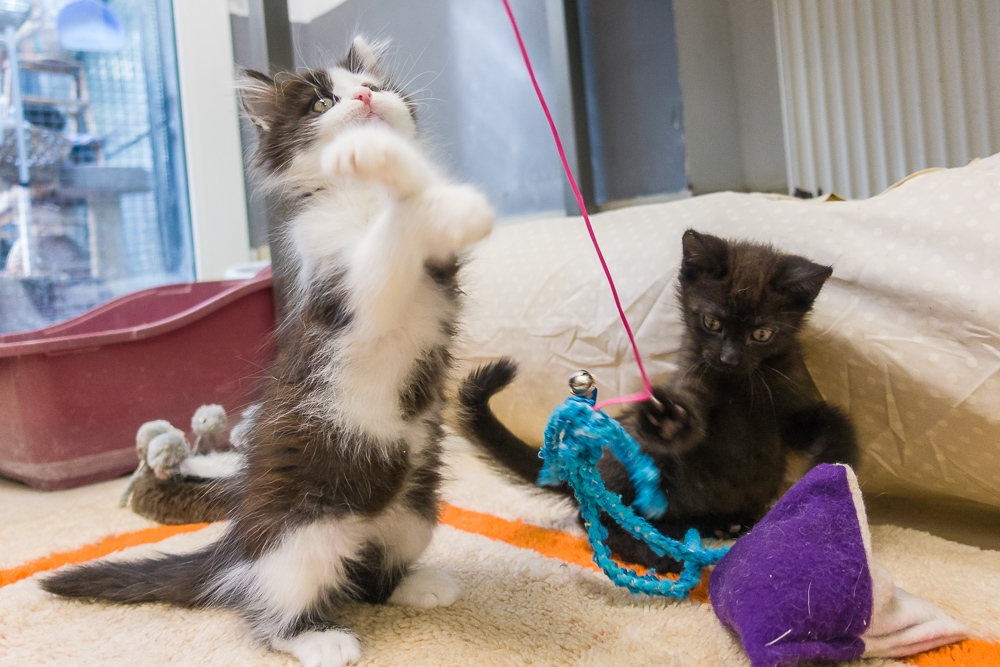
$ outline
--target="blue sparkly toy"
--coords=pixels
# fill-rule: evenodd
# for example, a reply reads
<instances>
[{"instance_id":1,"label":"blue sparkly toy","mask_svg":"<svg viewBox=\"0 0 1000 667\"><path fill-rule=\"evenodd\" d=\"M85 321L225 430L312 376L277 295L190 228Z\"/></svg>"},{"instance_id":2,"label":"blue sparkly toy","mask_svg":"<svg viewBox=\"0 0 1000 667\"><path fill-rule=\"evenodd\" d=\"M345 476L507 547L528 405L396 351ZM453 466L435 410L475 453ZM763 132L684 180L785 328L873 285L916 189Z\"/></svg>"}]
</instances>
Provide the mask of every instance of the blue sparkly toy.
<instances>
[{"instance_id":1,"label":"blue sparkly toy","mask_svg":"<svg viewBox=\"0 0 1000 667\"><path fill-rule=\"evenodd\" d=\"M554 410L546 428L544 445L538 455L545 460L538 481L538 485L557 485L564 481L570 485L578 501L594 554L594 561L615 584L636 593L685 598L700 581L702 568L717 563L729 549L705 547L697 530L693 528L687 532L683 543L664 536L632 508L623 504L620 496L607 490L596 468L605 447L623 463L636 490L635 508L645 517L658 518L666 511L667 501L659 485L659 472L650 458L639 450L639 446L620 424L601 410L595 410L596 390L592 376L587 371L579 371L570 378L570 387L574 394ZM684 570L676 581L660 578L651 573L640 575L615 563L605 542L609 533L598 520L601 510L660 556L666 555L684 563Z\"/></svg>"}]
</instances>

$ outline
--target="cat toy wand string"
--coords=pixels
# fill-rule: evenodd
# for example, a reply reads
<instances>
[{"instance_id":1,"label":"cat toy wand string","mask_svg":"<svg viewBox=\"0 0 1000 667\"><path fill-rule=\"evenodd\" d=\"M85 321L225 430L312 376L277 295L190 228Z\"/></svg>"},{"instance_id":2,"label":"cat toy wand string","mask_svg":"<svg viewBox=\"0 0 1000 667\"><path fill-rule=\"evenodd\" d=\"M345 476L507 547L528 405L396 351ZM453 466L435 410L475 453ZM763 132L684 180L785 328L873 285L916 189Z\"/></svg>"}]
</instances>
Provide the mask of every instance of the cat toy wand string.
<instances>
[{"instance_id":1,"label":"cat toy wand string","mask_svg":"<svg viewBox=\"0 0 1000 667\"><path fill-rule=\"evenodd\" d=\"M554 410L545 432L545 443L539 454L545 461L538 480L539 485L555 485L564 480L570 484L579 502L596 563L614 583L633 592L684 598L700 581L702 567L716 563L729 549L704 547L697 529L688 530L683 543L663 536L644 518L606 489L595 466L606 446L625 466L636 491L635 507L648 517L662 516L668 504L659 484L659 470L620 424L600 410L603 406L655 399L633 333L625 315L609 268L600 248L581 194L568 163L560 137L535 75L517 23L508 0L502 0L537 97L547 120L564 169L611 290L621 320L627 333L643 382L642 392L597 403L592 377L584 371L574 375L569 384L574 394ZM661 556L667 555L685 564L677 581L657 578L653 572L641 576L615 563L606 544L608 533L599 520L602 511Z\"/></svg>"},{"instance_id":2,"label":"cat toy wand string","mask_svg":"<svg viewBox=\"0 0 1000 667\"><path fill-rule=\"evenodd\" d=\"M636 402L650 399L657 400L653 397L652 389L641 359L633 333L625 315L609 268L598 243L581 193L568 163L564 148L547 104L538 83L515 18L507 0L502 0L513 28L522 56L538 99L546 117L566 175L576 199L594 247L608 282L621 320L627 333L641 376L644 388L642 392L604 401L593 406L595 411L609 405Z\"/></svg>"}]
</instances>

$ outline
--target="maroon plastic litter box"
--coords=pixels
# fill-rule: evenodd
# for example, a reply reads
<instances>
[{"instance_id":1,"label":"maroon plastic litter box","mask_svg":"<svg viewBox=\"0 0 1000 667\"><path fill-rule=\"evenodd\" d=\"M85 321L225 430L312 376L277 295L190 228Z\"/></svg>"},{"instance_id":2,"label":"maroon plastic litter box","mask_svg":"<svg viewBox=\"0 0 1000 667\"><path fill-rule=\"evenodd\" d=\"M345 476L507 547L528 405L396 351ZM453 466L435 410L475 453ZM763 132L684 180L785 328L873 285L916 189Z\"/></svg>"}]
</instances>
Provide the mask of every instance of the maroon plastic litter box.
<instances>
[{"instance_id":1,"label":"maroon plastic litter box","mask_svg":"<svg viewBox=\"0 0 1000 667\"><path fill-rule=\"evenodd\" d=\"M112 478L136 468L135 433L143 421L165 419L187 432L193 412L204 403L221 403L232 418L256 397L260 377L273 357L274 309L270 271L266 271L251 280L190 283L158 287L125 296L65 322L36 331L0 336L0 474L41 489L57 490Z\"/></svg>"}]
</instances>

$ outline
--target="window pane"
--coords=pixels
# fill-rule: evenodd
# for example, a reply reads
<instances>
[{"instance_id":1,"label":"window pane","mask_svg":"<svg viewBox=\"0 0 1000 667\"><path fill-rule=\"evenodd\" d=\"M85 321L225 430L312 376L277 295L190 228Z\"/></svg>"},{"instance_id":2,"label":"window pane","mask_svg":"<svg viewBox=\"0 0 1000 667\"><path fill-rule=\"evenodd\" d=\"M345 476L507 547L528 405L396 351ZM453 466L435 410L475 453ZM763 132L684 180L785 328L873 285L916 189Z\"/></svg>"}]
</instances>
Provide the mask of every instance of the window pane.
<instances>
[{"instance_id":1,"label":"window pane","mask_svg":"<svg viewBox=\"0 0 1000 667\"><path fill-rule=\"evenodd\" d=\"M0 333L36 328L70 318L123 294L156 285L194 279L170 6L168 0L111 0L103 4L92 0L39 0L30 16L0 12L0 36L15 34L16 49L3 40L0 99L3 118L0 159ZM22 163L29 165L27 182L22 183ZM25 139L19 149L18 124Z\"/></svg>"}]
</instances>

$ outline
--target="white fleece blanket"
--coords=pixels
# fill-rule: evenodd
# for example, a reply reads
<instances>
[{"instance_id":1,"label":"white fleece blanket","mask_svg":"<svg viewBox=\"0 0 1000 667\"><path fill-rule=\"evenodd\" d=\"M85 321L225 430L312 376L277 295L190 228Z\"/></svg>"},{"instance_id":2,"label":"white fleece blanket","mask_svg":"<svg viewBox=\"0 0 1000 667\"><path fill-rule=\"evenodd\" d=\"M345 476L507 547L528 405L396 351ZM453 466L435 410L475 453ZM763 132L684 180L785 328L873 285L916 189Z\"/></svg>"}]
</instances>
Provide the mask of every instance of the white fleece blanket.
<instances>
[{"instance_id":1,"label":"white fleece blanket","mask_svg":"<svg viewBox=\"0 0 1000 667\"><path fill-rule=\"evenodd\" d=\"M424 560L453 574L464 592L453 606L429 611L360 605L346 609L344 621L363 638L363 666L497 665L643 665L744 667L749 664L737 639L723 629L708 604L633 596L611 585L600 573L472 532L441 525ZM0 666L124 667L170 665L292 667L292 658L255 647L237 616L227 611L185 610L157 604L119 606L60 600L43 593L31 578L0 588ZM935 604L969 628L975 638L1000 641L1000 553L956 544L919 532L888 526L872 527L873 556L893 573L897 584ZM0 481L0 570L151 524L115 504L126 480L119 480L62 492L41 492ZM574 525L572 508L548 495L511 486L484 468L460 438L449 438L451 468L446 497L451 505L508 519L523 519L531 524L566 529ZM219 533L218 525L152 546L134 547L118 557L133 557L159 550L193 549ZM901 664L890 660L864 661L872 667Z\"/></svg>"}]
</instances>

